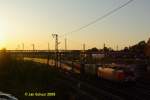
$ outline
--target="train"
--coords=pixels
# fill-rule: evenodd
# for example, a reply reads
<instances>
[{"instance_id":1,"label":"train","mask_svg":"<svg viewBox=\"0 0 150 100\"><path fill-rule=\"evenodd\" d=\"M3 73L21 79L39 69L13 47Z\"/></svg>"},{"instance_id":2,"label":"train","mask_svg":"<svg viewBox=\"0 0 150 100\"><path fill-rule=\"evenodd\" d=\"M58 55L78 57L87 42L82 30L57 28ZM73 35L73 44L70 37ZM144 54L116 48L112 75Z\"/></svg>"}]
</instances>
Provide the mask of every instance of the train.
<instances>
[{"instance_id":1,"label":"train","mask_svg":"<svg viewBox=\"0 0 150 100\"><path fill-rule=\"evenodd\" d=\"M137 74L136 67L135 65L131 65L117 64L114 63L110 64L81 64L78 62L75 63L71 62L67 62L66 60L65 64L69 64L67 65L72 66L72 69L66 70L64 71L71 71L78 74L82 74L83 76L87 77L91 76L92 78L93 76L99 78L97 79L102 79L118 82L133 82L137 80L135 79L137 79L139 75Z\"/></svg>"},{"instance_id":2,"label":"train","mask_svg":"<svg viewBox=\"0 0 150 100\"><path fill-rule=\"evenodd\" d=\"M110 64L106 65L104 65L100 67L98 67L97 74L98 77L103 78L109 80L123 82L127 82L131 81L129 82L133 81L132 82L136 80L137 78L135 70L134 71L132 67L134 66L126 65L120 65L114 64L116 65Z\"/></svg>"},{"instance_id":3,"label":"train","mask_svg":"<svg viewBox=\"0 0 150 100\"><path fill-rule=\"evenodd\" d=\"M129 65L125 64L118 64L114 63L108 64L90 64L77 61L67 61L63 60L65 61L61 61L61 66L60 68L66 73L74 73L85 77L86 78L93 77L97 77L98 79L102 79L118 82L134 82L140 77L141 77L142 74L145 73L144 67L143 66L145 65L139 65L133 64ZM39 60L35 59L31 59L34 61L42 63L47 63L45 59L45 61L40 59ZM51 65L50 62L49 64Z\"/></svg>"}]
</instances>

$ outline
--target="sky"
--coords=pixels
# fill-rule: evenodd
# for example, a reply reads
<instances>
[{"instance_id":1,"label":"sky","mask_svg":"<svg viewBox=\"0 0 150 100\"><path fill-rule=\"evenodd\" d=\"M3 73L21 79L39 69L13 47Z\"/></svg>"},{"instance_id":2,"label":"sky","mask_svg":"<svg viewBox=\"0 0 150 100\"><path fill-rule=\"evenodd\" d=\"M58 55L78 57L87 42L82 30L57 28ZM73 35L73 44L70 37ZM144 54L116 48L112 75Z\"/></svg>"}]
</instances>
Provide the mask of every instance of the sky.
<instances>
[{"instance_id":1,"label":"sky","mask_svg":"<svg viewBox=\"0 0 150 100\"><path fill-rule=\"evenodd\" d=\"M80 31L69 34L65 34L79 28L84 25L85 25L94 20L104 15L113 9L114 9L128 1L129 0L0 0L0 48L15 49L22 49L22 45L24 42L24 49L32 49L32 44L35 44L35 49L48 49L48 42L50 46L50 49L54 49L55 40L52 36L52 34L58 34L59 38L59 49L65 49L64 42L65 38L67 38L67 49L82 49L82 45L85 44L87 50L88 49L93 47L102 48L104 43L105 43L107 47L111 47L116 50L117 44L120 50L126 46L130 46L135 44L142 40L147 41L150 36L150 19L149 21L150 15L150 0L135 0L125 7L101 20L96 23L91 25Z\"/></svg>"}]
</instances>

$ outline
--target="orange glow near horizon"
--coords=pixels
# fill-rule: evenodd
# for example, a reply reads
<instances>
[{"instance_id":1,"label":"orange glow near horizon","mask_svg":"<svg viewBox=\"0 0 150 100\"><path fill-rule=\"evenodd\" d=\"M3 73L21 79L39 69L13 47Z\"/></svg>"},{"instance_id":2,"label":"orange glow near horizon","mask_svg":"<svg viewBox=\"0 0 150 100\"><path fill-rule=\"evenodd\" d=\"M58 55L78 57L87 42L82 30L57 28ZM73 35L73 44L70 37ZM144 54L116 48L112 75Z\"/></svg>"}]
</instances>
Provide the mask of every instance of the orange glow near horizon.
<instances>
[{"instance_id":1,"label":"orange glow near horizon","mask_svg":"<svg viewBox=\"0 0 150 100\"><path fill-rule=\"evenodd\" d=\"M136 44L140 41L144 40L146 41L150 37L149 30L150 21L148 20L150 16L149 10L150 8L150 1L143 0L134 2L124 8L101 21L98 22L80 31L75 32L70 34L63 35L77 29L83 26L97 18L104 15L113 9L125 3L127 0L120 0L118 3L118 0L60 0L13 0L1 0L0 3L0 49L5 48L8 50L19 50L23 49L22 43L24 46L24 50L33 50L32 44L35 44L35 50L48 50L48 43L51 50L55 50L55 40L52 36L52 34L57 34L60 36L59 39L60 44L58 48L62 50L65 49L65 38L67 38L67 49L70 50L76 49L77 50L83 50L83 44L86 44L86 50L95 47L102 49L105 42L106 46L115 49L119 48L120 49Z\"/></svg>"}]
</instances>

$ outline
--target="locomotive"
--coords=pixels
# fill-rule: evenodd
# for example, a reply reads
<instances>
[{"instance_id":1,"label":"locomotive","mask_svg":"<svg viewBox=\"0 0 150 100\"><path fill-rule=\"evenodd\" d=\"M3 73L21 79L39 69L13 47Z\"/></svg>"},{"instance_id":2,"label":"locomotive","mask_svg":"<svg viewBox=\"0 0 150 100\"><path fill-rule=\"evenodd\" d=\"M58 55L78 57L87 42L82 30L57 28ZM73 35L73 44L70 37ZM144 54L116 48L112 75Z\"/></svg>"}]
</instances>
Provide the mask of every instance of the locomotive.
<instances>
[{"instance_id":1,"label":"locomotive","mask_svg":"<svg viewBox=\"0 0 150 100\"><path fill-rule=\"evenodd\" d=\"M71 70L75 73L76 73L80 74L79 73L88 77L89 76L94 76L99 78L100 79L104 79L112 81L123 82L135 81L138 75L137 74L135 71L136 71L135 68L137 68L133 65L123 65L122 63L122 65L111 63L113 64L87 64L73 63L69 63L69 65L72 64L73 68L72 66L73 70ZM68 71L70 71L69 69Z\"/></svg>"},{"instance_id":2,"label":"locomotive","mask_svg":"<svg viewBox=\"0 0 150 100\"><path fill-rule=\"evenodd\" d=\"M119 81L122 82L120 81L126 82L131 81L135 81L136 79L137 78L134 70L133 71L131 67L133 66L125 65L118 65L114 64L116 65L110 64L112 65L104 65L100 67L98 67L97 74L98 77L103 78L109 80L115 81Z\"/></svg>"}]
</instances>

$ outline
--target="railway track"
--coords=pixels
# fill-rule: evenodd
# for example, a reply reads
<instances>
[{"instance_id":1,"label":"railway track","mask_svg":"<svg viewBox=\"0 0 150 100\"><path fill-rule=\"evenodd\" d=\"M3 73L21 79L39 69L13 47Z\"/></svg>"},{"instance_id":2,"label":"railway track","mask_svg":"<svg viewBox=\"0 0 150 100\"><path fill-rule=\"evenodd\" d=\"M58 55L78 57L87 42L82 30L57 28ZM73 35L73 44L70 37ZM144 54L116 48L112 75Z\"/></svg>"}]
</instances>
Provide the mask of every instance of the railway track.
<instances>
[{"instance_id":1,"label":"railway track","mask_svg":"<svg viewBox=\"0 0 150 100\"><path fill-rule=\"evenodd\" d=\"M108 81L102 80L97 80L99 81L85 79L79 79L79 77L79 76L74 75L71 77L75 77L78 78L78 80L80 80L83 82L88 83L93 86L98 90L104 91L108 93L106 94L112 94L108 96L113 97L119 97L120 99L121 100L148 100L148 98L150 98L149 92L146 91L148 90L143 90L142 88L138 88L138 87L131 85L133 86L128 85L130 86L127 85L127 86L124 84L119 84Z\"/></svg>"},{"instance_id":2,"label":"railway track","mask_svg":"<svg viewBox=\"0 0 150 100\"><path fill-rule=\"evenodd\" d=\"M102 89L100 89L82 80L75 78L70 75L71 76L67 75L67 76L62 73L61 72L61 76L63 76L65 78L66 84L71 84L69 85L79 90L76 91L79 91L83 94L88 94L85 96L91 96L89 97L93 99L90 100L124 100L124 99L109 92Z\"/></svg>"},{"instance_id":3,"label":"railway track","mask_svg":"<svg viewBox=\"0 0 150 100\"><path fill-rule=\"evenodd\" d=\"M62 70L60 74L66 79L63 82L69 86L75 89L77 89L76 91L80 94L84 95L90 98L91 98L91 100L124 100L148 100L150 97L150 88L149 84L146 83L148 82L138 82L134 85L130 86L127 86L123 84L121 85L117 83L112 82L99 79L98 81L95 77L95 79L91 79L81 78L81 75L74 74L71 72L64 72ZM56 70L58 70L57 68Z\"/></svg>"},{"instance_id":4,"label":"railway track","mask_svg":"<svg viewBox=\"0 0 150 100\"><path fill-rule=\"evenodd\" d=\"M78 96L76 97L80 100L82 96L83 97L87 99L85 100L99 100L97 98L88 93L88 92L78 88L77 84L79 84L77 82L73 81L69 82L71 81L67 79L66 81L66 79L62 80L63 79L57 79L60 83L61 85L69 87L71 90L76 91L72 93L75 95L73 96ZM70 90L70 92L71 92L71 91ZM103 99L102 98L102 100L103 100Z\"/></svg>"},{"instance_id":5,"label":"railway track","mask_svg":"<svg viewBox=\"0 0 150 100\"><path fill-rule=\"evenodd\" d=\"M121 86L115 85L113 83L109 83L106 81L107 82L103 81L99 81L98 83L102 85L99 85L93 82L94 83L90 83L92 84L97 86L97 87L105 90L112 93L113 94L121 97L125 99L123 100L141 100L141 99L133 95L129 94L129 92L124 91L122 86L122 89Z\"/></svg>"}]
</instances>

